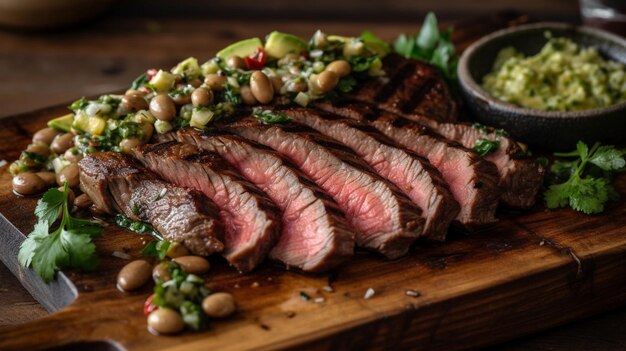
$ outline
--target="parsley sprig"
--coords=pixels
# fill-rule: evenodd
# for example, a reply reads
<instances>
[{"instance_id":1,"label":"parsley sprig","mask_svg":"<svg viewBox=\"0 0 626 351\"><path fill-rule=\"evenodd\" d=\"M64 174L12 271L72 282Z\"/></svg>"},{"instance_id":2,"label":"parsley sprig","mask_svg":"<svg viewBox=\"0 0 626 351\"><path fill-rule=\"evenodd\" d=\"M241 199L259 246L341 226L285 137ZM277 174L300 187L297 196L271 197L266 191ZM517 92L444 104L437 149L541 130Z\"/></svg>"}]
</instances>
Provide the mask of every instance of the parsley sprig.
<instances>
[{"instance_id":1,"label":"parsley sprig","mask_svg":"<svg viewBox=\"0 0 626 351\"><path fill-rule=\"evenodd\" d=\"M456 81L458 58L455 54L455 47L451 40L453 29L449 28L442 32L439 31L437 19L433 12L429 12L426 17L419 33L414 36L402 34L398 36L393 45L395 52L405 57L419 60L427 62L437 67L449 81Z\"/></svg>"},{"instance_id":2,"label":"parsley sprig","mask_svg":"<svg viewBox=\"0 0 626 351\"><path fill-rule=\"evenodd\" d=\"M57 271L67 267L71 267L86 270L93 270L97 264L97 258L95 252L95 246L92 241L92 237L100 235L102 231L102 227L90 221L72 217L69 213L68 196L69 190L66 182L63 193L55 188L48 190L38 202L35 211L38 221L35 225L33 230L22 244L18 256L19 263L25 268L32 267L46 283L52 281ZM61 214L60 224L54 230L50 230Z\"/></svg>"},{"instance_id":3,"label":"parsley sprig","mask_svg":"<svg viewBox=\"0 0 626 351\"><path fill-rule=\"evenodd\" d=\"M551 168L551 174L554 179L567 179L563 182L550 185L544 195L547 208L552 209L569 206L575 210L587 214L594 214L603 212L605 203L611 199L615 199L619 196L611 184L611 179L614 173L624 169L626 163L624 157L625 151L621 151L611 146L603 146L596 142L590 149L585 143L579 141L576 146L576 150L566 153L555 153L556 157L573 158L569 161L555 161Z\"/></svg>"}]
</instances>

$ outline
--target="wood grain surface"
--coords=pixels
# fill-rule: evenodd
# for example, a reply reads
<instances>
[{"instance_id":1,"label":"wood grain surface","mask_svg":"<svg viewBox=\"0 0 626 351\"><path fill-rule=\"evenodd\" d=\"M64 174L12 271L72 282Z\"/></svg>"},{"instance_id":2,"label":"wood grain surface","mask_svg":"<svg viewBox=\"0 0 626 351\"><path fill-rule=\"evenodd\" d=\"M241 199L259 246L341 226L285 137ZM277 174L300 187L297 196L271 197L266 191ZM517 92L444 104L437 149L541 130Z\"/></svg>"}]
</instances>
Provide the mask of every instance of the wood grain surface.
<instances>
[{"instance_id":1,"label":"wood grain surface","mask_svg":"<svg viewBox=\"0 0 626 351\"><path fill-rule=\"evenodd\" d=\"M268 262L252 274L240 275L218 258L214 258L212 271L208 276L209 285L216 291L227 291L234 294L239 304L239 314L224 321L214 321L208 331L171 337L155 337L148 332L141 310L143 300L150 294L151 286L134 293L119 293L114 284L116 273L126 262L112 256L112 251L123 250L136 257L147 239L110 225L96 243L101 263L97 273L68 272L51 285L42 284L32 273L17 266L15 242L23 235L3 225L2 260L36 298L50 309L57 309L61 301L75 299L70 305L42 319L0 331L0 350L22 350L89 342L109 342L131 350L149 350L155 347L171 350L218 348L223 350L302 349L382 349L419 347L423 349L468 349L496 343L618 306L626 301L626 237L622 231L626 221L626 206L622 202L611 204L603 215L587 216L568 210L546 212L540 206L526 213L500 212L500 223L484 231L470 235L453 232L449 243L437 246L418 245L409 256L395 261L387 261L372 254L359 252L349 263L329 275L309 275L289 272ZM49 119L65 112L62 105L0 121L0 159L13 160L28 143L31 135ZM16 198L10 189L10 177L4 165L0 171L0 213L22 233L28 233L34 223L35 198ZM300 299L301 291L326 299L321 303ZM617 180L619 192L626 192L626 177ZM377 293L370 299L365 299L364 294L370 287ZM419 291L419 297L406 296L406 289ZM325 285L333 286L333 293L322 290Z\"/></svg>"},{"instance_id":2,"label":"wood grain surface","mask_svg":"<svg viewBox=\"0 0 626 351\"><path fill-rule=\"evenodd\" d=\"M0 72L7 83L0 86L0 100L3 106L0 115L6 115L71 99L79 95L91 95L119 89L146 67L171 65L181 58L192 54L202 58L234 39L258 34L278 27L307 35L319 26L321 22L283 21L277 24L255 21L212 21L167 19L166 15L155 23L160 27L158 34L149 30L150 19L114 18L77 30L55 32L38 35L28 33L18 34L0 31ZM617 312L581 325L542 334L532 339L497 347L494 349L517 350L537 349L556 350L564 349L581 350L623 350L625 343L624 312ZM0 319L0 325L13 324L43 316L44 310L18 291L15 280L7 279L5 274L0 276L0 309L8 319ZM356 34L364 28L374 29L385 38L391 38L401 31L412 32L416 30L414 22L374 23L365 21L354 23L321 23L334 30ZM420 260L412 256L409 265L430 265L435 261L439 271L447 271L449 265L462 265L467 259L459 259L454 250L441 253L441 249L421 249L415 254L427 257ZM466 21L465 31L457 31L456 40L462 47L482 33L495 29L492 20ZM0 139L0 159L12 160L18 154L5 147L5 143L21 142L26 145L26 134L33 131L34 126L21 128L17 123L11 123L14 129L24 134L19 138ZM23 215L32 213L33 200L28 205L12 198L8 202L24 211L18 221L22 230L29 231L34 219ZM496 237L508 251L506 241L512 237L495 233L481 233L476 239L459 236L450 245L454 246L469 240L486 240L485 247ZM107 282L109 295L117 298L124 295L112 289L114 268L104 272L111 280ZM532 327L505 334L496 340L503 340L539 329ZM377 264L388 264L381 260L369 256L364 258L368 268L375 269ZM93 285L78 285L79 294L92 293ZM216 322L208 333L210 338L225 327ZM494 343L492 338L460 346L465 347ZM579 316L597 312L584 307L572 314ZM99 244L100 255L106 258L112 249ZM562 323L566 316L543 324L541 328ZM226 271L226 280L250 282L246 277L230 277ZM240 297L239 291L244 285L238 284L239 288L225 284L224 289L231 289ZM364 337L358 333L342 334L347 339L358 339ZM132 320L145 326L144 317L133 316ZM314 285L324 283L324 277L313 277ZM590 256L585 258L583 266L597 261ZM56 113L54 109L40 114L39 118ZM97 338L96 334L77 338L83 340ZM132 322L125 317L120 319L122 326ZM281 271L270 267L258 273ZM313 306L321 313L327 315L322 306ZM249 313L246 306L236 318ZM373 337L385 331L371 332L372 340L379 340ZM337 275L338 285L347 273ZM418 287L430 284L421 281L413 284ZM259 281L262 288L275 285ZM140 315L140 307L132 306L135 313ZM373 300L358 300L364 306ZM396 333L388 338L400 337L405 333ZM72 279L83 277L69 272ZM44 347L45 337L36 345ZM362 297L363 289L359 287L357 296ZM424 343L424 348L433 347L433 343ZM118 268L124 263L113 260ZM89 303L83 303L90 308L86 313L93 311ZM604 307L616 303L608 300ZM578 235L594 235L593 231ZM270 329L269 334L276 331L270 324ZM59 320L49 317L46 322ZM354 264L363 263L360 257ZM384 285L379 279L372 282ZM29 72L27 83L24 73ZM142 329L137 335L145 336ZM18 121L28 117L18 116ZM223 263L216 264L224 270ZM471 256L469 249L464 256ZM269 292L261 290L261 296ZM612 293L618 294L621 287ZM578 305L570 308L577 311ZM182 36L187 40L176 40ZM559 216L561 211L551 214ZM445 323L449 316L439 323ZM435 329L433 339L438 335ZM129 46L138 50L128 50ZM429 300L420 303L430 304ZM1 173L7 168L2 166ZM539 320L543 317L534 315ZM382 295L377 293L375 299Z\"/></svg>"}]
</instances>

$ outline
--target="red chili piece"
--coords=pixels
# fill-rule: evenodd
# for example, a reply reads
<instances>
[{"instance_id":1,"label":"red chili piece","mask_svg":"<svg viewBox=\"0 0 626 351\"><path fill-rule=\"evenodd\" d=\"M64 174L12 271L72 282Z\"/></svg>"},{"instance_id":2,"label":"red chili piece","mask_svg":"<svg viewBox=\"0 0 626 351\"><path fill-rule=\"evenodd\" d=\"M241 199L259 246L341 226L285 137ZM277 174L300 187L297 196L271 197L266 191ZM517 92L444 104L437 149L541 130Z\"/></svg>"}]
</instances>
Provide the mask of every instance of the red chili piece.
<instances>
[{"instance_id":1,"label":"red chili piece","mask_svg":"<svg viewBox=\"0 0 626 351\"><path fill-rule=\"evenodd\" d=\"M154 295L150 295L145 301L143 311L146 316L157 309L158 309L158 306L157 306L153 303Z\"/></svg>"},{"instance_id":2,"label":"red chili piece","mask_svg":"<svg viewBox=\"0 0 626 351\"><path fill-rule=\"evenodd\" d=\"M259 70L263 68L266 62L266 54L263 48L258 48L255 52L245 58L245 61L247 66L249 70Z\"/></svg>"}]
</instances>

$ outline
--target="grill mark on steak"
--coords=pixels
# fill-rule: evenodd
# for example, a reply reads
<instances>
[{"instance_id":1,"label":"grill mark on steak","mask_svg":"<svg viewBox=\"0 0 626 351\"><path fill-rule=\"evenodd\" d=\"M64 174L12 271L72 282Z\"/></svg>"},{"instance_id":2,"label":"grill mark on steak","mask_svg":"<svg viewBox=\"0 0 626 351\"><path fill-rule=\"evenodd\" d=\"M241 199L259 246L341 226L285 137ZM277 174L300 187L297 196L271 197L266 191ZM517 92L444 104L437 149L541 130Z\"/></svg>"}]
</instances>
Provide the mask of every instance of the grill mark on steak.
<instances>
[{"instance_id":1,"label":"grill mark on steak","mask_svg":"<svg viewBox=\"0 0 626 351\"><path fill-rule=\"evenodd\" d=\"M133 220L143 221L151 224L167 241L182 243L194 254L206 256L223 250L222 238L223 230L216 206L199 192L178 187L157 178L155 174L147 170L128 155L112 152L91 153L78 163L81 187L99 209L109 214L122 213Z\"/></svg>"},{"instance_id":2,"label":"grill mark on steak","mask_svg":"<svg viewBox=\"0 0 626 351\"><path fill-rule=\"evenodd\" d=\"M372 127L354 120L344 118L311 109L286 107L277 109L299 123L304 124L331 138L345 145L362 158L381 176L392 182L408 196L415 204L421 208L425 224L423 235L431 240L444 241L448 227L459 211L459 206L452 196L438 171L429 164L426 160L415 154L397 147L394 143Z\"/></svg>"},{"instance_id":3,"label":"grill mark on steak","mask_svg":"<svg viewBox=\"0 0 626 351\"><path fill-rule=\"evenodd\" d=\"M203 132L190 128L186 128L173 133L166 134L163 138L174 138L182 142L195 145L202 149L217 153L251 182L264 191L282 211L282 231L279 241L270 252L270 258L280 261L290 267L296 267L309 272L324 271L335 267L353 255L355 234L344 218L344 214L333 200L311 181L302 174L288 161L280 157L268 147L248 141L238 136L218 131Z\"/></svg>"},{"instance_id":4,"label":"grill mark on steak","mask_svg":"<svg viewBox=\"0 0 626 351\"><path fill-rule=\"evenodd\" d=\"M243 118L224 123L223 129L272 148L282 156L290 160L335 200L345 213L349 223L357 230L357 245L375 250L391 258L397 258L407 253L411 245L423 230L424 221L421 217L421 211L397 188L371 171L367 165L352 152L334 147L337 143L309 128L302 126L295 127L291 124L265 126L253 118ZM359 163L359 169L353 166Z\"/></svg>"},{"instance_id":5,"label":"grill mark on steak","mask_svg":"<svg viewBox=\"0 0 626 351\"><path fill-rule=\"evenodd\" d=\"M225 228L223 257L241 272L249 272L261 263L277 241L280 231L280 222L278 218L278 210L271 201L255 186L243 178L218 155L212 152L202 151L195 146L172 141L153 145L142 145L135 148L132 153L141 163L164 179L177 185L200 191L215 203L220 211L220 216Z\"/></svg>"},{"instance_id":6,"label":"grill mark on steak","mask_svg":"<svg viewBox=\"0 0 626 351\"><path fill-rule=\"evenodd\" d=\"M428 63L404 58L396 54L389 54L383 60L383 68L387 75L381 78L369 80L359 85L349 96L354 99L368 103L371 103L395 113L416 114L421 114L440 121L454 122L458 120L456 103L447 86L445 79L437 69Z\"/></svg>"},{"instance_id":7,"label":"grill mark on steak","mask_svg":"<svg viewBox=\"0 0 626 351\"><path fill-rule=\"evenodd\" d=\"M428 159L440 172L457 202L461 205L461 210L456 219L460 225L470 229L492 223L496 221L495 214L500 193L498 186L499 173L496 167L492 163L482 159L475 153L454 142L448 140L433 132L428 128L394 114L379 110L365 104L345 101L337 104L323 103L317 103L315 107L349 118L366 122L397 143Z\"/></svg>"}]
</instances>

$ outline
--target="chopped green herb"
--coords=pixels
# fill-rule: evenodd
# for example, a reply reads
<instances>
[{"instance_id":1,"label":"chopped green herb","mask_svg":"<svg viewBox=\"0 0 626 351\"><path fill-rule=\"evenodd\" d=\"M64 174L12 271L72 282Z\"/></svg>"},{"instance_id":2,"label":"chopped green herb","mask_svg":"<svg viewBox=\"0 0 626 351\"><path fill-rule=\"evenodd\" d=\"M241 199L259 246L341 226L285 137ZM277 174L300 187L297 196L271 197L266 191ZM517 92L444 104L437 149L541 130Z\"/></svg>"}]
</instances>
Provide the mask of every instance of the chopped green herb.
<instances>
[{"instance_id":1,"label":"chopped green herb","mask_svg":"<svg viewBox=\"0 0 626 351\"><path fill-rule=\"evenodd\" d=\"M252 115L261 121L265 124L272 124L283 123L289 121L290 119L288 116L282 113L271 111L273 110L266 110L259 107L254 107Z\"/></svg>"},{"instance_id":2,"label":"chopped green herb","mask_svg":"<svg viewBox=\"0 0 626 351\"><path fill-rule=\"evenodd\" d=\"M68 110L69 109L76 112L76 111L83 110L89 103L89 102L85 97L81 97L81 98L75 101L70 105L68 106Z\"/></svg>"},{"instance_id":3,"label":"chopped green herb","mask_svg":"<svg viewBox=\"0 0 626 351\"><path fill-rule=\"evenodd\" d=\"M145 73L143 73L134 80L131 85L131 89L136 90L143 86L147 83L149 82L149 78L147 74Z\"/></svg>"},{"instance_id":4,"label":"chopped green herb","mask_svg":"<svg viewBox=\"0 0 626 351\"><path fill-rule=\"evenodd\" d=\"M479 154L481 156L485 156L490 153L495 152L499 147L500 143L497 141L485 139L478 139L475 144L473 150Z\"/></svg>"},{"instance_id":5,"label":"chopped green herb","mask_svg":"<svg viewBox=\"0 0 626 351\"><path fill-rule=\"evenodd\" d=\"M351 91L356 87L357 83L356 79L353 76L349 75L348 76L341 78L338 83L338 90L344 93L347 93Z\"/></svg>"},{"instance_id":6,"label":"chopped green herb","mask_svg":"<svg viewBox=\"0 0 626 351\"><path fill-rule=\"evenodd\" d=\"M69 190L66 182L63 193L55 188L49 189L39 201L35 210L38 220L33 230L22 244L18 256L19 263L24 267L32 267L46 283L52 281L57 271L67 267L71 267L86 270L93 270L97 264L97 258L95 252L95 246L92 241L92 237L100 235L102 231L102 227L90 221L71 217L69 213L68 196ZM60 215L61 219L57 228L50 233L50 229Z\"/></svg>"},{"instance_id":7,"label":"chopped green herb","mask_svg":"<svg viewBox=\"0 0 626 351\"><path fill-rule=\"evenodd\" d=\"M544 194L547 208L552 209L569 206L575 210L587 214L603 213L605 203L609 200L619 196L610 183L613 173L624 170L625 164L624 156L625 152L616 149L612 146L602 146L598 143L594 144L591 149L584 143L579 141L574 151L566 153L554 153L559 157L576 158L571 161L556 161L551 168L551 174L555 180L566 179L564 182L551 184Z\"/></svg>"},{"instance_id":8,"label":"chopped green herb","mask_svg":"<svg viewBox=\"0 0 626 351\"><path fill-rule=\"evenodd\" d=\"M156 230L153 226L148 223L140 221L135 221L121 214L117 214L114 219L116 224L121 227L132 231L138 234L149 234L154 236L160 239L162 237Z\"/></svg>"},{"instance_id":9,"label":"chopped green herb","mask_svg":"<svg viewBox=\"0 0 626 351\"><path fill-rule=\"evenodd\" d=\"M147 244L141 252L142 255L146 256L155 257L159 259L159 260L163 260L166 256L169 248L171 244L168 240L159 240L157 241L152 241Z\"/></svg>"}]
</instances>

